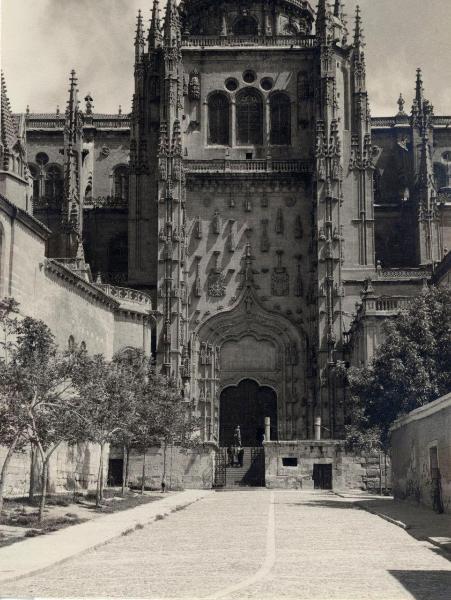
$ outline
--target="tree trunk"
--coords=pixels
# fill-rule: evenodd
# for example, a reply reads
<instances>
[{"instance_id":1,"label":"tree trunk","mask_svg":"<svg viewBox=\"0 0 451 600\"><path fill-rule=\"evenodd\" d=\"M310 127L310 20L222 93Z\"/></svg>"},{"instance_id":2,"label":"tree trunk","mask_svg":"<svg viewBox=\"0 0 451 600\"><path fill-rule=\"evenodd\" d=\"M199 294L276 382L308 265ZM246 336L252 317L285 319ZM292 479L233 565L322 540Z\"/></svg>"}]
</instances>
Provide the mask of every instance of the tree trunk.
<instances>
[{"instance_id":1,"label":"tree trunk","mask_svg":"<svg viewBox=\"0 0 451 600\"><path fill-rule=\"evenodd\" d=\"M44 516L44 512L46 503L47 489L48 465L48 461L49 457L43 457L42 460L41 485L41 496L39 508L39 522L42 523Z\"/></svg>"},{"instance_id":2,"label":"tree trunk","mask_svg":"<svg viewBox=\"0 0 451 600\"><path fill-rule=\"evenodd\" d=\"M123 448L123 464L122 483L122 487L121 494L123 498L125 495L125 489L127 484L128 474L128 449L126 445L124 443Z\"/></svg>"},{"instance_id":3,"label":"tree trunk","mask_svg":"<svg viewBox=\"0 0 451 600\"><path fill-rule=\"evenodd\" d=\"M29 493L28 495L30 503L33 503L34 499L35 491L35 480L36 458L36 450L34 444L31 444L30 467L30 472Z\"/></svg>"},{"instance_id":4,"label":"tree trunk","mask_svg":"<svg viewBox=\"0 0 451 600\"><path fill-rule=\"evenodd\" d=\"M167 446L167 442L165 439L164 443L164 447L163 464L163 468L162 483L164 482L165 484L166 480L166 454Z\"/></svg>"},{"instance_id":5,"label":"tree trunk","mask_svg":"<svg viewBox=\"0 0 451 600\"><path fill-rule=\"evenodd\" d=\"M143 453L142 470L142 479L141 490L141 494L144 494L145 488L145 480L146 460L146 451L145 449Z\"/></svg>"},{"instance_id":6,"label":"tree trunk","mask_svg":"<svg viewBox=\"0 0 451 600\"><path fill-rule=\"evenodd\" d=\"M96 506L99 507L103 498L103 453L104 445L102 442L100 445L100 450L99 467L97 483L96 492Z\"/></svg>"},{"instance_id":7,"label":"tree trunk","mask_svg":"<svg viewBox=\"0 0 451 600\"><path fill-rule=\"evenodd\" d=\"M4 493L6 485L5 486L8 473L9 465L15 450L18 441L18 437L16 437L11 444L8 449L2 468L0 478L0 516L3 509Z\"/></svg>"}]
</instances>

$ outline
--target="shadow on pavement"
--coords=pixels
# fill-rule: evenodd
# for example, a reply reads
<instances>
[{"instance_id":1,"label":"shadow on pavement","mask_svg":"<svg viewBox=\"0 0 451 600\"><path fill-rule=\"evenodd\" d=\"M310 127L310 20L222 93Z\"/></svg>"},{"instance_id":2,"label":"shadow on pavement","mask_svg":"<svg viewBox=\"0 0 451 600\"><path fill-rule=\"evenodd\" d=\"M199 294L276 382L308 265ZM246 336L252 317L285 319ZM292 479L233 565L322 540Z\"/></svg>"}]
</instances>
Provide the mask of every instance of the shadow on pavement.
<instances>
[{"instance_id":1,"label":"shadow on pavement","mask_svg":"<svg viewBox=\"0 0 451 600\"><path fill-rule=\"evenodd\" d=\"M402 584L403 587L417 600L448 600L451 596L451 571L444 571L440 570L434 571L406 571L390 570L389 573Z\"/></svg>"}]
</instances>

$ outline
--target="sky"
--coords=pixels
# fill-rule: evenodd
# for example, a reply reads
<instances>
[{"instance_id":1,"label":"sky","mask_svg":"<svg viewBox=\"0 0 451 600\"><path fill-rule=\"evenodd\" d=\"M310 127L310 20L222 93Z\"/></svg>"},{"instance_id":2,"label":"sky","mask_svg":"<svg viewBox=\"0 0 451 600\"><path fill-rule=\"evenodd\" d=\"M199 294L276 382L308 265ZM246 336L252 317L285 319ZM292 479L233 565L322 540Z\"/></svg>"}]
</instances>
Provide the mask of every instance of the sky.
<instances>
[{"instance_id":1,"label":"sky","mask_svg":"<svg viewBox=\"0 0 451 600\"><path fill-rule=\"evenodd\" d=\"M147 19L150 15L152 0L0 0L2 7L1 63L6 76L10 99L14 110L21 113L29 104L31 112L53 112L58 104L64 109L66 103L69 73L71 69L77 70L81 99L90 91L94 99L95 112L117 112L119 104L125 113L130 110L133 90L133 42L137 10L141 7ZM451 0L344 0L349 23L352 28L355 5L359 2L362 12L366 43L368 88L373 116L394 115L397 111L396 101L401 91L410 107L413 96L416 68L422 67L426 95L434 105L436 114L451 114Z\"/></svg>"}]
</instances>

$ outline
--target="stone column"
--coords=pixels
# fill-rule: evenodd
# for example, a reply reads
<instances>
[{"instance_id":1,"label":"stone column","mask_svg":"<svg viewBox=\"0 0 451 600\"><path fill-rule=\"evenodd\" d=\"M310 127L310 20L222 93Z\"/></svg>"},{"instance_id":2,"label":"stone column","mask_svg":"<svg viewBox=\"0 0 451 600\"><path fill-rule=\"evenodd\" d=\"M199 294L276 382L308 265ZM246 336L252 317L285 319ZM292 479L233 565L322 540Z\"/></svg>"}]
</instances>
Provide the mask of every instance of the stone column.
<instances>
[{"instance_id":1,"label":"stone column","mask_svg":"<svg viewBox=\"0 0 451 600\"><path fill-rule=\"evenodd\" d=\"M265 441L270 441L271 439L270 419L270 417L265 417Z\"/></svg>"},{"instance_id":2,"label":"stone column","mask_svg":"<svg viewBox=\"0 0 451 600\"><path fill-rule=\"evenodd\" d=\"M316 417L315 420L314 428L315 430L315 441L320 441L321 439L321 417Z\"/></svg>"}]
</instances>

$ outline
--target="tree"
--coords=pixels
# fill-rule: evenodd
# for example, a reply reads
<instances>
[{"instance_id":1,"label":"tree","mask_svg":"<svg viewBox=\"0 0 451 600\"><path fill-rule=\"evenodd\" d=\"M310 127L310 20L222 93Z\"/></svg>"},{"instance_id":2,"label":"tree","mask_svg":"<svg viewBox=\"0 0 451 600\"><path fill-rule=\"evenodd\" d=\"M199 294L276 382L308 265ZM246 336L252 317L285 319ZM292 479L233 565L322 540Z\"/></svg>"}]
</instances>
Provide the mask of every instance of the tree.
<instances>
[{"instance_id":1,"label":"tree","mask_svg":"<svg viewBox=\"0 0 451 600\"><path fill-rule=\"evenodd\" d=\"M93 357L84 354L78 364L77 369L73 376L74 384L78 392L78 404L76 410L85 427L86 440L99 444L100 448L99 468L96 495L96 505L100 505L103 498L104 482L104 450L106 445L118 440L124 440L129 438L129 433L135 412L136 396L140 388L145 371L143 367L144 363L137 359L130 362L119 357L110 362L101 355L97 355Z\"/></svg>"},{"instance_id":2,"label":"tree","mask_svg":"<svg viewBox=\"0 0 451 600\"><path fill-rule=\"evenodd\" d=\"M451 289L431 287L428 291L413 299L408 308L396 317L385 324L385 339L376 352L373 360L370 365L361 369L353 368L346 373L350 392L350 411L352 418L347 428L347 437L350 444L359 445L371 444L378 441L384 450L388 448L390 426L398 417L430 402L451 391Z\"/></svg>"},{"instance_id":3,"label":"tree","mask_svg":"<svg viewBox=\"0 0 451 600\"><path fill-rule=\"evenodd\" d=\"M9 379L9 390L21 412L21 421L24 427L24 436L38 451L41 461L41 499L39 509L39 521L43 519L46 500L49 461L62 442L75 443L83 434L78 416L72 410L75 398L75 393L72 383L72 374L74 367L74 356L70 353L63 354L59 352L50 329L41 321L27 317L16 325L17 344L10 356L7 372Z\"/></svg>"},{"instance_id":4,"label":"tree","mask_svg":"<svg viewBox=\"0 0 451 600\"><path fill-rule=\"evenodd\" d=\"M9 357L15 346L15 334L17 327L17 318L12 315L18 314L18 303L12 298L4 298L0 305L0 325L2 332L2 338L0 345L2 352L0 359L0 444L7 448L0 475L0 515L3 508L4 494L10 463L14 453L25 446L27 442L25 434L26 424L21 403L16 395L13 377L9 364Z\"/></svg>"}]
</instances>

